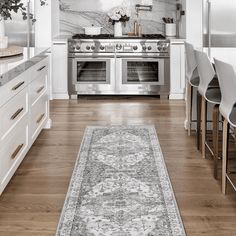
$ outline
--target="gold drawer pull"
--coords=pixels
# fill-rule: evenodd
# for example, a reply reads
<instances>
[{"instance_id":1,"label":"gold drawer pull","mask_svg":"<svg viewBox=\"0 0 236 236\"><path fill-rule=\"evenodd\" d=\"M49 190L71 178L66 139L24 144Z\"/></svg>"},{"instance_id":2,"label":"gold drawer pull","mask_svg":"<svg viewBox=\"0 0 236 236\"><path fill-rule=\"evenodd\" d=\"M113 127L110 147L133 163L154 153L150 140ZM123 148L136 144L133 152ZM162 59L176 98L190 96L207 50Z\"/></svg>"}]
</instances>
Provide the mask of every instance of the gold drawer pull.
<instances>
[{"instance_id":1,"label":"gold drawer pull","mask_svg":"<svg viewBox=\"0 0 236 236\"><path fill-rule=\"evenodd\" d=\"M23 148L24 144L22 144L18 146L11 156L11 159L15 159L18 154L22 148Z\"/></svg>"},{"instance_id":2,"label":"gold drawer pull","mask_svg":"<svg viewBox=\"0 0 236 236\"><path fill-rule=\"evenodd\" d=\"M21 87L25 82L24 81L19 83L11 89L14 91Z\"/></svg>"},{"instance_id":3,"label":"gold drawer pull","mask_svg":"<svg viewBox=\"0 0 236 236\"><path fill-rule=\"evenodd\" d=\"M37 120L37 124L39 124L41 122L45 115L45 113L41 115Z\"/></svg>"},{"instance_id":4,"label":"gold drawer pull","mask_svg":"<svg viewBox=\"0 0 236 236\"><path fill-rule=\"evenodd\" d=\"M25 109L23 107L19 109L11 116L11 120L13 120L18 117L20 113Z\"/></svg>"},{"instance_id":5,"label":"gold drawer pull","mask_svg":"<svg viewBox=\"0 0 236 236\"><path fill-rule=\"evenodd\" d=\"M43 66L37 70L39 72L43 70L46 66Z\"/></svg>"},{"instance_id":6,"label":"gold drawer pull","mask_svg":"<svg viewBox=\"0 0 236 236\"><path fill-rule=\"evenodd\" d=\"M37 91L37 95L38 94L46 87L44 86L40 87Z\"/></svg>"}]
</instances>

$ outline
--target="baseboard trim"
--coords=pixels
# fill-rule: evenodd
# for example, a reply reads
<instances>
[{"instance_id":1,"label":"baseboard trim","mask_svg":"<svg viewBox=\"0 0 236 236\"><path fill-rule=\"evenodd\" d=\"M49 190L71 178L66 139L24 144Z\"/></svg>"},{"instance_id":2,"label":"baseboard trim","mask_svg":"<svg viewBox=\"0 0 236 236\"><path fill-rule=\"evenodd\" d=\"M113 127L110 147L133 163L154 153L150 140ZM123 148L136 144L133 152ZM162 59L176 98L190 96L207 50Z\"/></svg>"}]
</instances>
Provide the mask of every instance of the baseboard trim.
<instances>
[{"instance_id":1,"label":"baseboard trim","mask_svg":"<svg viewBox=\"0 0 236 236\"><path fill-rule=\"evenodd\" d=\"M170 94L169 97L170 100L184 100L185 98L185 94L179 93L181 94Z\"/></svg>"},{"instance_id":2,"label":"baseboard trim","mask_svg":"<svg viewBox=\"0 0 236 236\"><path fill-rule=\"evenodd\" d=\"M185 120L184 122L184 126L185 130L188 130L188 120Z\"/></svg>"},{"instance_id":3,"label":"baseboard trim","mask_svg":"<svg viewBox=\"0 0 236 236\"><path fill-rule=\"evenodd\" d=\"M64 99L69 100L69 96L66 92L65 94L53 94L53 99L56 100L63 100Z\"/></svg>"},{"instance_id":4,"label":"baseboard trim","mask_svg":"<svg viewBox=\"0 0 236 236\"><path fill-rule=\"evenodd\" d=\"M44 129L51 129L52 125L52 120L49 118L46 123L44 127Z\"/></svg>"}]
</instances>

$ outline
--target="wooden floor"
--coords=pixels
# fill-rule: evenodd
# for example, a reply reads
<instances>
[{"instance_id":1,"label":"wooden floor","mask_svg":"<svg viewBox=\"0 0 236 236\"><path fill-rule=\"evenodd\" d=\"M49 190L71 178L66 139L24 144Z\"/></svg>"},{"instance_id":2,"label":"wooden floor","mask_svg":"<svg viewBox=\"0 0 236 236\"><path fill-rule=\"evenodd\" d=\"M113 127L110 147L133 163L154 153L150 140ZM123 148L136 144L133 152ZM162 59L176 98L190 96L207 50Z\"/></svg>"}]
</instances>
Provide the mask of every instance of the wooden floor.
<instances>
[{"instance_id":1,"label":"wooden floor","mask_svg":"<svg viewBox=\"0 0 236 236\"><path fill-rule=\"evenodd\" d=\"M231 236L236 235L236 195L232 194L225 196L221 194L220 182L213 179L213 162L209 160L202 160L200 153L196 150L194 136L189 138L183 127L185 114L183 101L139 100L88 100L84 99L80 101L53 101L51 105L51 117L53 121L53 128L42 132L20 167L0 198L0 235L6 236L11 235L17 236L40 235L45 236L54 235L63 205L69 182L86 125L135 124L155 124L162 149L186 231L188 236Z\"/></svg>"}]
</instances>

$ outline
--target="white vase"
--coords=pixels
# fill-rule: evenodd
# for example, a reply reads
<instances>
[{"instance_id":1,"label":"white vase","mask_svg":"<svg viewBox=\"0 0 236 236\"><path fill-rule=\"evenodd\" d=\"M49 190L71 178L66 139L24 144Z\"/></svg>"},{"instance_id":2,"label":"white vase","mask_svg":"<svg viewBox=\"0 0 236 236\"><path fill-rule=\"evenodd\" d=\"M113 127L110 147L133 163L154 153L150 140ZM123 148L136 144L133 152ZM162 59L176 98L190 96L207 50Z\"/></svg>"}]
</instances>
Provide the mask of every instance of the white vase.
<instances>
[{"instance_id":1,"label":"white vase","mask_svg":"<svg viewBox=\"0 0 236 236\"><path fill-rule=\"evenodd\" d=\"M2 18L0 18L0 49L4 49L8 47L8 37L5 36L5 20Z\"/></svg>"},{"instance_id":2,"label":"white vase","mask_svg":"<svg viewBox=\"0 0 236 236\"><path fill-rule=\"evenodd\" d=\"M117 37L121 37L122 35L122 22L115 22L114 27L114 36Z\"/></svg>"}]
</instances>

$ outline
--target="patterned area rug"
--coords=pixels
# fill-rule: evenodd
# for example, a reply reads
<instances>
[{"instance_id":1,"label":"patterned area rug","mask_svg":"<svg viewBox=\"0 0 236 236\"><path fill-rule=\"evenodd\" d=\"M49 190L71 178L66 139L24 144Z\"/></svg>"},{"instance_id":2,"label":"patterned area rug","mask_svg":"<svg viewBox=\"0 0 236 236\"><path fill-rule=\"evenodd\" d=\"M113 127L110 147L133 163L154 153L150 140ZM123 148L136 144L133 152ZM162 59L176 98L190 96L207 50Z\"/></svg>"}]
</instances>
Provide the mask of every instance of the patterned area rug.
<instances>
[{"instance_id":1,"label":"patterned area rug","mask_svg":"<svg viewBox=\"0 0 236 236\"><path fill-rule=\"evenodd\" d=\"M86 129L84 138L73 174L63 210L57 230L57 236L170 236L181 236L185 235L184 230L175 199L155 130L154 126L91 126Z\"/></svg>"}]
</instances>

